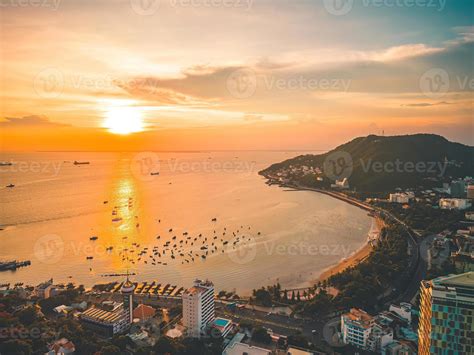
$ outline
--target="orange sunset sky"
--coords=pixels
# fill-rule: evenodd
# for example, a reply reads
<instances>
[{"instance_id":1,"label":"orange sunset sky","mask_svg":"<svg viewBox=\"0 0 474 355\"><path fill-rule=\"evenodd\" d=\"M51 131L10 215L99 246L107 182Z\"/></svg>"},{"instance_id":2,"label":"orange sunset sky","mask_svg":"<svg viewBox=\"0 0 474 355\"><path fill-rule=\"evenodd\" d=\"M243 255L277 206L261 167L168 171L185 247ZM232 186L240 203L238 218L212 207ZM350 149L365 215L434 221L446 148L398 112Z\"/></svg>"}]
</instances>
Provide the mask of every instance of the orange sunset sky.
<instances>
[{"instance_id":1,"label":"orange sunset sky","mask_svg":"<svg viewBox=\"0 0 474 355\"><path fill-rule=\"evenodd\" d=\"M348 13L335 14L325 1L286 1L230 0L225 2L145 0L45 0L41 5L2 3L0 33L1 38L0 135L1 149L10 151L47 150L135 151L140 150L212 150L249 149L296 150L329 149L357 136L383 133L387 135L423 132L440 134L451 140L473 145L474 27L472 23L474 7L472 0L439 2L439 7L370 6L355 2Z\"/></svg>"}]
</instances>

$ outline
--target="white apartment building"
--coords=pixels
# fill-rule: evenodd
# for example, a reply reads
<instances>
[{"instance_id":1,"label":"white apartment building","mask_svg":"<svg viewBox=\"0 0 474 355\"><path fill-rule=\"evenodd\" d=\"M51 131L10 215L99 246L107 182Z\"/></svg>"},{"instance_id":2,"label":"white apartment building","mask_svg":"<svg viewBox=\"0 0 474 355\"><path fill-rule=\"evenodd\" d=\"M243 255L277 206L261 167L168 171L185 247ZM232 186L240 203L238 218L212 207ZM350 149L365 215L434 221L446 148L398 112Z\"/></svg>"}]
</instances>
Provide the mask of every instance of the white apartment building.
<instances>
[{"instance_id":1,"label":"white apartment building","mask_svg":"<svg viewBox=\"0 0 474 355\"><path fill-rule=\"evenodd\" d=\"M345 344L350 344L359 348L380 353L381 349L393 342L393 329L380 317L372 317L364 311L359 309L351 309L349 313L341 315L341 325L342 339Z\"/></svg>"},{"instance_id":2,"label":"white apartment building","mask_svg":"<svg viewBox=\"0 0 474 355\"><path fill-rule=\"evenodd\" d=\"M183 324L187 329L188 336L199 338L204 332L207 327L212 324L215 318L214 289L214 285L209 281L195 280L194 286L184 292L182 296L183 306Z\"/></svg>"},{"instance_id":3,"label":"white apartment building","mask_svg":"<svg viewBox=\"0 0 474 355\"><path fill-rule=\"evenodd\" d=\"M368 346L368 339L371 333L374 322L374 318L362 310L356 309L351 309L349 313L343 314L341 316L341 329L343 341L346 344L351 344L357 347L366 349Z\"/></svg>"},{"instance_id":4,"label":"white apartment building","mask_svg":"<svg viewBox=\"0 0 474 355\"><path fill-rule=\"evenodd\" d=\"M463 210L468 208L471 207L471 203L467 199L447 198L443 198L439 200L439 206L441 209L445 209L452 210L452 209Z\"/></svg>"},{"instance_id":5,"label":"white apartment building","mask_svg":"<svg viewBox=\"0 0 474 355\"><path fill-rule=\"evenodd\" d=\"M403 203L401 204L409 203L411 199L415 198L414 197L414 195L412 192L408 192L406 193L394 193L389 195L389 201L392 203Z\"/></svg>"}]
</instances>

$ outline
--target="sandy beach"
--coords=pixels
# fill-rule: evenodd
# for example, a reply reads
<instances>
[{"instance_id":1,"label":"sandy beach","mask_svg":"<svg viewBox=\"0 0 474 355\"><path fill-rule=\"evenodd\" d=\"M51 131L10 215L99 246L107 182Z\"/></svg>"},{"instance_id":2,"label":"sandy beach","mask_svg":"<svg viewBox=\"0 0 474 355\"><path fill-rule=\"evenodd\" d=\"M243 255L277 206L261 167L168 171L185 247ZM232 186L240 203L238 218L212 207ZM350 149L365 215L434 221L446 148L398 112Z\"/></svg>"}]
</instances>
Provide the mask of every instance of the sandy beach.
<instances>
[{"instance_id":1,"label":"sandy beach","mask_svg":"<svg viewBox=\"0 0 474 355\"><path fill-rule=\"evenodd\" d=\"M328 279L331 276L343 271L348 268L357 265L368 257L373 248L374 235L374 231L372 230L368 233L370 236L367 243L357 251L349 257L342 260L337 264L323 271L315 281L315 283ZM380 235L381 231L384 226L383 220L379 218L375 218L375 222L374 225L377 229L377 234L376 239L378 239Z\"/></svg>"}]
</instances>

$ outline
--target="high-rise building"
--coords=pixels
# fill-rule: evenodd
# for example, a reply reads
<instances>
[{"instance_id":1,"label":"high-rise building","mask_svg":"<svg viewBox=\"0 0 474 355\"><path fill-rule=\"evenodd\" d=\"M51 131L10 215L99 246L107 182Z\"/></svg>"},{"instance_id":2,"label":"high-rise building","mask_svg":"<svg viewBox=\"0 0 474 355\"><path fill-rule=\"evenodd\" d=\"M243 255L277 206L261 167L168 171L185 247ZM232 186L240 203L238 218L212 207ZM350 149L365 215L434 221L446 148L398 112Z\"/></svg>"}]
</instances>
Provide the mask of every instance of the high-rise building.
<instances>
[{"instance_id":1,"label":"high-rise building","mask_svg":"<svg viewBox=\"0 0 474 355\"><path fill-rule=\"evenodd\" d=\"M133 319L133 296L135 288L135 286L129 279L128 275L127 273L127 278L125 283L123 284L121 288L121 292L123 296L123 307L124 313L127 318L128 323L132 323Z\"/></svg>"},{"instance_id":2,"label":"high-rise building","mask_svg":"<svg viewBox=\"0 0 474 355\"><path fill-rule=\"evenodd\" d=\"M204 332L207 327L212 324L215 317L214 290L214 285L209 281L194 280L194 286L184 292L182 296L183 306L183 323L186 328L187 326L187 332L188 336L199 338Z\"/></svg>"},{"instance_id":3,"label":"high-rise building","mask_svg":"<svg viewBox=\"0 0 474 355\"><path fill-rule=\"evenodd\" d=\"M474 354L474 271L458 275L451 275L437 278L430 281L422 281L420 292L420 314L418 336L418 351L419 355L438 354Z\"/></svg>"}]
</instances>

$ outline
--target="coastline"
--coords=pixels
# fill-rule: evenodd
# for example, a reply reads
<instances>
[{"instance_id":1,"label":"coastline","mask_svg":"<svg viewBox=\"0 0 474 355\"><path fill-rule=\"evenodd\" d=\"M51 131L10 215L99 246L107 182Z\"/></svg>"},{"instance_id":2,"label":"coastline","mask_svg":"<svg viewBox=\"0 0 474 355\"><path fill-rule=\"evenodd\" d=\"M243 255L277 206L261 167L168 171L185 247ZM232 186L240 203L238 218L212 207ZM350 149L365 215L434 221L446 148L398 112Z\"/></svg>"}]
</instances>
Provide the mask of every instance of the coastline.
<instances>
[{"instance_id":1,"label":"coastline","mask_svg":"<svg viewBox=\"0 0 474 355\"><path fill-rule=\"evenodd\" d=\"M367 242L348 257L340 260L336 263L328 267L321 272L317 278L310 281L313 285L326 280L333 275L342 272L348 268L353 267L364 261L370 254L373 248L374 242L376 243L379 239L382 230L385 225L383 220L379 216L375 215L374 217L374 222L371 228L367 233ZM281 187L285 187L300 191L304 190L311 191L327 195L368 211L372 212L375 210L361 202L351 200L346 197L341 196L339 193L335 192L322 190L298 185L277 183ZM272 181L272 177L263 175L268 181Z\"/></svg>"},{"instance_id":2,"label":"coastline","mask_svg":"<svg viewBox=\"0 0 474 355\"><path fill-rule=\"evenodd\" d=\"M315 281L315 283L320 282L326 280L331 276L336 274L342 272L348 268L353 267L364 261L368 257L370 253L373 249L373 241L377 241L384 226L384 222L378 217L374 217L375 225L377 230L377 234L376 238L369 239L371 234L376 232L372 229L368 232L368 240L366 244L365 244L351 255L348 257L341 260L337 263L325 269L318 277Z\"/></svg>"}]
</instances>

